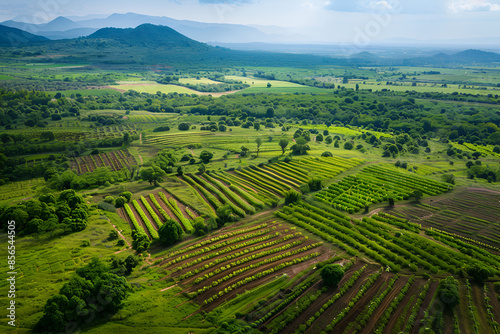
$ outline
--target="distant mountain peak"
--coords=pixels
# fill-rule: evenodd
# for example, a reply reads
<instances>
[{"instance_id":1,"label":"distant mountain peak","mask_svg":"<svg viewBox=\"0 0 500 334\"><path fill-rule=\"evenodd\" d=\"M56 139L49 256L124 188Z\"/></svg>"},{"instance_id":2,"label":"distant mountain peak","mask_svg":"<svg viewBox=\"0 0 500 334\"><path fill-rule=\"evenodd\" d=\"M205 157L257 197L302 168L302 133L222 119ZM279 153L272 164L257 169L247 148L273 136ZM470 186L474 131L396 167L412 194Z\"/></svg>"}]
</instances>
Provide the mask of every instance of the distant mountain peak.
<instances>
[{"instance_id":1,"label":"distant mountain peak","mask_svg":"<svg viewBox=\"0 0 500 334\"><path fill-rule=\"evenodd\" d=\"M152 47L188 48L205 49L210 49L211 47L203 43L198 42L187 37L181 34L172 28L165 26L146 23L140 25L135 28L103 28L88 36L89 39L94 39L98 38L107 39L112 39L129 46Z\"/></svg>"}]
</instances>

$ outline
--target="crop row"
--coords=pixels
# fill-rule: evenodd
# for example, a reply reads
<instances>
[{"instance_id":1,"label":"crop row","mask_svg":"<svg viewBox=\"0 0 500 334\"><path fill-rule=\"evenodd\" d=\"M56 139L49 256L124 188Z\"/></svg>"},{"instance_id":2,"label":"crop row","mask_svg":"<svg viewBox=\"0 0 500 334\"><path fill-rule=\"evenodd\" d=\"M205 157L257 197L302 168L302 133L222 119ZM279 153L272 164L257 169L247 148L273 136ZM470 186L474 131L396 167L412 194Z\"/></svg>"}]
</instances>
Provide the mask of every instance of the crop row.
<instances>
[{"instance_id":1,"label":"crop row","mask_svg":"<svg viewBox=\"0 0 500 334\"><path fill-rule=\"evenodd\" d=\"M226 281L249 270L256 268L275 262L279 261L285 258L293 256L317 247L323 243L316 243L291 251L286 252L282 254L279 254L273 257L265 259L256 263L251 264L245 267L235 270L231 273L217 280L212 281L211 284L197 290L196 295L198 295ZM250 261L256 258L254 255L248 257L245 261L246 262ZM213 276L211 272L208 276ZM195 284L200 283L195 281ZM219 272L224 270L221 269Z\"/></svg>"},{"instance_id":2,"label":"crop row","mask_svg":"<svg viewBox=\"0 0 500 334\"><path fill-rule=\"evenodd\" d=\"M408 319L405 327L403 331L401 332L406 333L410 333L416 321L418 313L423 302L427 294L430 287L430 283L427 283L423 288L419 295L418 296L417 300L413 306L408 317Z\"/></svg>"},{"instance_id":3,"label":"crop row","mask_svg":"<svg viewBox=\"0 0 500 334\"><path fill-rule=\"evenodd\" d=\"M325 329L326 332L332 332L334 327L347 315L354 306L363 296L366 292L375 282L380 276L380 271L369 276L367 282L362 286L360 288L358 292L355 297L354 297L349 301L348 306L343 309L332 321Z\"/></svg>"},{"instance_id":4,"label":"crop row","mask_svg":"<svg viewBox=\"0 0 500 334\"><path fill-rule=\"evenodd\" d=\"M287 213L293 218L299 219L306 223L315 226L323 232L327 232L352 247L366 254L384 265L389 266L394 271L400 271L400 266L395 264L393 261L397 261L399 263L405 263L406 261L402 258L388 250L384 247L380 246L377 242L370 240L357 231L338 223L336 220L324 218L323 216L301 208L297 205L285 207L281 210Z\"/></svg>"},{"instance_id":5,"label":"crop row","mask_svg":"<svg viewBox=\"0 0 500 334\"><path fill-rule=\"evenodd\" d=\"M278 201L280 198L273 193L263 188L261 188L257 185L253 184L242 178L237 177L231 174L224 172L216 173L216 177L230 185L230 187L234 187L247 192L259 200L268 205L269 205L274 201Z\"/></svg>"},{"instance_id":6,"label":"crop row","mask_svg":"<svg viewBox=\"0 0 500 334\"><path fill-rule=\"evenodd\" d=\"M246 277L246 278L235 283L209 298L204 300L203 304L205 305L210 303L226 294L235 289L256 280L273 273L284 268L303 262L315 257L319 256L320 254L318 251L313 253L309 254L299 258L296 258L290 261L281 263L272 268L259 272L252 276Z\"/></svg>"},{"instance_id":7,"label":"crop row","mask_svg":"<svg viewBox=\"0 0 500 334\"><path fill-rule=\"evenodd\" d=\"M215 261L205 265L201 271L211 268L216 265L220 263L236 259L238 260L228 263L224 263L222 267L216 269L209 273L197 278L194 282L194 284L198 284L203 281L208 279L222 272L254 260L276 253L292 248L301 244L305 241L303 240L297 240L290 243L270 249L262 251L258 253L250 255L246 257L240 258L242 256L257 251L253 248L246 249L238 253L228 255L220 259L220 261Z\"/></svg>"},{"instance_id":8,"label":"crop row","mask_svg":"<svg viewBox=\"0 0 500 334\"><path fill-rule=\"evenodd\" d=\"M257 225L247 228L237 230L218 235L219 236L209 238L190 246L173 252L168 255L168 258L187 252L191 251L197 248L203 247L203 246L217 242L221 240L229 238L237 235L255 231L261 229L268 227L269 223L262 223L264 224ZM275 224L273 221L271 224Z\"/></svg>"},{"instance_id":9,"label":"crop row","mask_svg":"<svg viewBox=\"0 0 500 334\"><path fill-rule=\"evenodd\" d=\"M307 331L314 322L331 306L341 297L348 291L351 289L361 276L366 269L366 265L361 268L355 272L353 274L346 283L342 285L339 292L332 296L329 300L325 302L319 310L305 322L304 326L302 326L295 332L298 333Z\"/></svg>"},{"instance_id":10,"label":"crop row","mask_svg":"<svg viewBox=\"0 0 500 334\"><path fill-rule=\"evenodd\" d=\"M466 279L467 293L466 292L468 306L469 314L472 321L475 332L476 333L480 333L479 328L479 323L477 319L476 314L474 303L471 294L471 286L468 279Z\"/></svg>"},{"instance_id":11,"label":"crop row","mask_svg":"<svg viewBox=\"0 0 500 334\"><path fill-rule=\"evenodd\" d=\"M257 246L249 247L253 244L262 242L280 235L278 231L276 234L269 234L259 238L250 240L236 245L230 246L220 251L207 254L190 262L184 264L174 269L172 273L189 267L227 253L245 247L242 251L223 258L218 258L212 262L209 263L200 268L188 272L180 276L179 279L184 279L195 275L217 264L236 257L239 256L284 242L301 235L301 233L291 234L286 235L279 239L273 240ZM303 243L303 240L299 241Z\"/></svg>"},{"instance_id":12,"label":"crop row","mask_svg":"<svg viewBox=\"0 0 500 334\"><path fill-rule=\"evenodd\" d=\"M378 321L378 326L374 333L377 334L382 334L394 311L398 308L400 303L405 297L407 293L414 281L414 276L411 276L406 285L402 288L398 294L392 301L381 316ZM412 305L409 303L405 306L406 310L403 310L404 317L403 320L406 321L406 313L409 309L408 305Z\"/></svg>"},{"instance_id":13,"label":"crop row","mask_svg":"<svg viewBox=\"0 0 500 334\"><path fill-rule=\"evenodd\" d=\"M143 211L139 204L136 200L132 200L134 201L132 202L135 209L140 216L143 222L146 226L150 234L153 239L158 239L159 237L158 232L156 231L151 223Z\"/></svg>"},{"instance_id":14,"label":"crop row","mask_svg":"<svg viewBox=\"0 0 500 334\"><path fill-rule=\"evenodd\" d=\"M185 174L182 177L184 181L185 181L195 189L199 191L204 197L208 203L208 204L212 206L214 210L216 210L224 205L213 195L213 194L208 191L198 183L189 176Z\"/></svg>"},{"instance_id":15,"label":"crop row","mask_svg":"<svg viewBox=\"0 0 500 334\"><path fill-rule=\"evenodd\" d=\"M193 229L192 225L189 219L185 218L177 203L173 198L167 199L166 195L162 192L159 192L159 196L162 200L174 214L177 217L184 227L187 233L192 233Z\"/></svg>"},{"instance_id":16,"label":"crop row","mask_svg":"<svg viewBox=\"0 0 500 334\"><path fill-rule=\"evenodd\" d=\"M493 312L493 307L490 303L490 298L488 297L489 291L487 285L485 284L483 288L483 292L485 303L491 326L492 326L494 333L494 334L498 334L500 333L500 329L498 324L495 320L495 318Z\"/></svg>"},{"instance_id":17,"label":"crop row","mask_svg":"<svg viewBox=\"0 0 500 334\"><path fill-rule=\"evenodd\" d=\"M223 247L249 239L264 235L276 229L274 225L272 228L268 228L263 230L259 230L255 232L232 239L225 241L223 241L217 244L210 245L194 252L189 253L176 258L168 262L165 267L175 264L186 259L218 249Z\"/></svg>"},{"instance_id":18,"label":"crop row","mask_svg":"<svg viewBox=\"0 0 500 334\"><path fill-rule=\"evenodd\" d=\"M219 181L213 178L209 175L205 173L204 177L206 180L214 185L223 193L234 202L247 213L249 214L253 214L256 212L255 208L244 201L241 197L236 194L229 188L225 186Z\"/></svg>"},{"instance_id":19,"label":"crop row","mask_svg":"<svg viewBox=\"0 0 500 334\"><path fill-rule=\"evenodd\" d=\"M242 217L245 217L245 211L236 205L223 194L220 190L204 179L195 175L192 175L191 178L199 184L206 190L208 190L211 194L215 194L224 205L229 205L235 214L236 214Z\"/></svg>"},{"instance_id":20,"label":"crop row","mask_svg":"<svg viewBox=\"0 0 500 334\"><path fill-rule=\"evenodd\" d=\"M399 278L397 275L388 282L387 286L382 286L377 293L375 297L371 299L370 303L365 308L362 313L359 314L353 322L349 323L348 328L354 328L353 333L357 333L361 331L366 325L369 322L370 318L386 297L392 290L394 284Z\"/></svg>"},{"instance_id":21,"label":"crop row","mask_svg":"<svg viewBox=\"0 0 500 334\"><path fill-rule=\"evenodd\" d=\"M482 260L482 261L487 262L494 266L500 266L500 257L474 245L461 241L459 238L451 234L431 228L430 229L426 229L425 233L430 236L439 241L459 250L463 253Z\"/></svg>"},{"instance_id":22,"label":"crop row","mask_svg":"<svg viewBox=\"0 0 500 334\"><path fill-rule=\"evenodd\" d=\"M160 214L162 215L165 220L166 221L170 219L172 219L171 218L166 211L162 208L160 204L154 195L155 194L150 194L149 196L152 202L157 209Z\"/></svg>"},{"instance_id":23,"label":"crop row","mask_svg":"<svg viewBox=\"0 0 500 334\"><path fill-rule=\"evenodd\" d=\"M293 291L293 293L284 300L281 303L274 307L267 313L251 324L253 327L257 327L261 325L285 308L292 302L300 296L304 292L314 284L317 282L317 275L313 274L308 278L298 285Z\"/></svg>"},{"instance_id":24,"label":"crop row","mask_svg":"<svg viewBox=\"0 0 500 334\"><path fill-rule=\"evenodd\" d=\"M141 195L141 200L144 206L148 212L155 222L159 229L162 226L163 224L159 218L156 213L151 207L148 201L142 196Z\"/></svg>"},{"instance_id":25,"label":"crop row","mask_svg":"<svg viewBox=\"0 0 500 334\"><path fill-rule=\"evenodd\" d=\"M134 227L137 231L145 233L144 229L143 228L137 221L133 212L128 203L125 203L124 208L125 206L125 210L132 223Z\"/></svg>"}]
</instances>

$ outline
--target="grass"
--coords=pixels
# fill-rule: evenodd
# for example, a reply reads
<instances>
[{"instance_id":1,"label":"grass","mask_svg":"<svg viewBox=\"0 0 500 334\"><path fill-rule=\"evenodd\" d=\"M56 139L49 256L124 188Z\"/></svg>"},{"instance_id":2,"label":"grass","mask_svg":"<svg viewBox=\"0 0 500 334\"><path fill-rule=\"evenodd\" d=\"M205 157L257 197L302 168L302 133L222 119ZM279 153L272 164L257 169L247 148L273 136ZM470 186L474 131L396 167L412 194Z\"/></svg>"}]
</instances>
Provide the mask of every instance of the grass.
<instances>
[{"instance_id":1,"label":"grass","mask_svg":"<svg viewBox=\"0 0 500 334\"><path fill-rule=\"evenodd\" d=\"M199 94L199 92L185 87L174 85L170 85L172 84L167 85L155 83L144 83L140 82L142 83L122 84L117 86L113 86L113 88L126 91L131 90L138 91L136 92L143 93L155 94L159 91L166 94L170 93Z\"/></svg>"},{"instance_id":2,"label":"grass","mask_svg":"<svg viewBox=\"0 0 500 334\"><path fill-rule=\"evenodd\" d=\"M51 238L50 234L41 236L33 236L16 239L16 261L17 265L16 296L16 318L21 319L19 329L32 328L42 315L42 310L46 300L58 292L61 287L70 279L76 268L84 265L94 256L108 259L115 251L120 250L115 241L107 241L106 238L113 229L111 225L98 211L94 210L91 214L87 227L84 231L60 237ZM0 285L0 303L6 306L8 302L7 293L8 287L4 279ZM7 258L7 234L0 234L0 257ZM82 240L90 240L91 247L81 247ZM8 321L2 315L2 325ZM128 253L124 252L120 257ZM6 328L0 327L0 331Z\"/></svg>"}]
</instances>

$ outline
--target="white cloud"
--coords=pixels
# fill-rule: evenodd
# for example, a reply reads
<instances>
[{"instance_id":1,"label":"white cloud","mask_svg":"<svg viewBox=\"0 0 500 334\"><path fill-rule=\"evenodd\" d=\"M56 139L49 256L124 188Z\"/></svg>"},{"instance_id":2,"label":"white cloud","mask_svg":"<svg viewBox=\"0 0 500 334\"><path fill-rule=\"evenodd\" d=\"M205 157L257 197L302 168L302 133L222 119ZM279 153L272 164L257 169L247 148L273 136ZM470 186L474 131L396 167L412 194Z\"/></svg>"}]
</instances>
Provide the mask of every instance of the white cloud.
<instances>
[{"instance_id":1,"label":"white cloud","mask_svg":"<svg viewBox=\"0 0 500 334\"><path fill-rule=\"evenodd\" d=\"M468 11L500 11L500 5L499 1L494 2L485 0L452 0L449 6L449 10L453 13L463 12Z\"/></svg>"}]
</instances>

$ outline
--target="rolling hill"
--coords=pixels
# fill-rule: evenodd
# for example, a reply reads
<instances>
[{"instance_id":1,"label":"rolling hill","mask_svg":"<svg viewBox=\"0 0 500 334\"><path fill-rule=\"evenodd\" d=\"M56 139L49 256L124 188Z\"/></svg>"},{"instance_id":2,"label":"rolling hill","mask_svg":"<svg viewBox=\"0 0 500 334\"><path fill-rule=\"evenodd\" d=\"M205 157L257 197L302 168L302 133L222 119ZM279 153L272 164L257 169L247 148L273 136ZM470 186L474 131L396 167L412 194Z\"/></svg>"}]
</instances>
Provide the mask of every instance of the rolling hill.
<instances>
[{"instance_id":1,"label":"rolling hill","mask_svg":"<svg viewBox=\"0 0 500 334\"><path fill-rule=\"evenodd\" d=\"M47 41L48 39L44 37L32 34L23 30L6 26L0 25L0 46L5 47L16 47L34 43Z\"/></svg>"}]
</instances>

